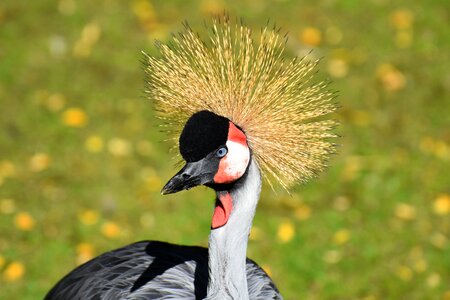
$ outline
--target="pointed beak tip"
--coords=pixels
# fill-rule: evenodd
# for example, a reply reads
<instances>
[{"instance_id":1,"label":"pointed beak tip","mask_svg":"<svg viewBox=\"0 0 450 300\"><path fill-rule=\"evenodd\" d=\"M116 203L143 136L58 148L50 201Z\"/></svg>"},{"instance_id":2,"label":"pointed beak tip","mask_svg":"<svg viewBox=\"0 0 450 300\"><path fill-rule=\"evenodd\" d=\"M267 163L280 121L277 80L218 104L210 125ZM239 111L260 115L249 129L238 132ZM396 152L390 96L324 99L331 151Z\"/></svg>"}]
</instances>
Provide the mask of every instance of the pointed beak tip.
<instances>
[{"instance_id":1,"label":"pointed beak tip","mask_svg":"<svg viewBox=\"0 0 450 300\"><path fill-rule=\"evenodd\" d=\"M176 193L184 190L188 190L193 187L199 185L203 184L202 181L202 176L204 177L205 174L210 174L202 169L204 165L202 161L188 163L175 175L170 179L162 189L160 193L164 195Z\"/></svg>"},{"instance_id":2,"label":"pointed beak tip","mask_svg":"<svg viewBox=\"0 0 450 300\"><path fill-rule=\"evenodd\" d=\"M165 185L161 191L160 190L161 195L165 195L170 194L170 191Z\"/></svg>"}]
</instances>

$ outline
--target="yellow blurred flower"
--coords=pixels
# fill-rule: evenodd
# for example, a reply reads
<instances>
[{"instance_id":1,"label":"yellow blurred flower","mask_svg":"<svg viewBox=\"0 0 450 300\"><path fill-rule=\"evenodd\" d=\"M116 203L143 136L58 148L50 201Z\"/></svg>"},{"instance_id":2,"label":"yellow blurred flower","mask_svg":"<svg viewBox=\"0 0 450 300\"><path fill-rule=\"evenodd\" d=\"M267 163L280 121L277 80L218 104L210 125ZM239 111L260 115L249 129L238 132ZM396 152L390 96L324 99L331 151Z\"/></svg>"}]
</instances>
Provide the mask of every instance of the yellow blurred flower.
<instances>
[{"instance_id":1,"label":"yellow blurred flower","mask_svg":"<svg viewBox=\"0 0 450 300\"><path fill-rule=\"evenodd\" d=\"M3 277L5 281L10 282L16 281L21 279L23 276L25 272L25 267L23 263L19 262L11 262L6 268L3 273Z\"/></svg>"},{"instance_id":2,"label":"yellow blurred flower","mask_svg":"<svg viewBox=\"0 0 450 300\"><path fill-rule=\"evenodd\" d=\"M30 158L29 165L30 170L34 172L39 172L44 170L47 169L50 163L50 159L48 155L44 153L36 153Z\"/></svg>"},{"instance_id":3,"label":"yellow blurred flower","mask_svg":"<svg viewBox=\"0 0 450 300\"><path fill-rule=\"evenodd\" d=\"M395 216L400 219L405 220L412 220L416 218L416 209L414 206L404 203L400 203L396 205L395 210Z\"/></svg>"},{"instance_id":4,"label":"yellow blurred flower","mask_svg":"<svg viewBox=\"0 0 450 300\"><path fill-rule=\"evenodd\" d=\"M428 287L433 288L437 287L441 282L441 276L437 273L432 273L427 277L426 282Z\"/></svg>"},{"instance_id":5,"label":"yellow blurred flower","mask_svg":"<svg viewBox=\"0 0 450 300\"><path fill-rule=\"evenodd\" d=\"M280 242L285 243L286 243L292 240L295 234L295 230L294 225L292 222L287 220L288 221L283 221L278 228L277 235L278 238Z\"/></svg>"},{"instance_id":6,"label":"yellow blurred flower","mask_svg":"<svg viewBox=\"0 0 450 300\"><path fill-rule=\"evenodd\" d=\"M302 203L295 208L294 214L295 216L298 220L305 220L309 219L312 213L312 211L311 207L306 204Z\"/></svg>"},{"instance_id":7,"label":"yellow blurred flower","mask_svg":"<svg viewBox=\"0 0 450 300\"><path fill-rule=\"evenodd\" d=\"M51 94L47 99L45 103L47 109L53 112L59 111L63 108L66 101L63 95L59 93L54 93L56 94Z\"/></svg>"},{"instance_id":8,"label":"yellow blurred flower","mask_svg":"<svg viewBox=\"0 0 450 300\"><path fill-rule=\"evenodd\" d=\"M33 218L29 213L25 212L20 212L15 216L14 221L14 225L19 229L25 231L29 231L33 229L35 224L35 222Z\"/></svg>"},{"instance_id":9,"label":"yellow blurred flower","mask_svg":"<svg viewBox=\"0 0 450 300\"><path fill-rule=\"evenodd\" d=\"M446 194L442 194L436 198L433 204L433 210L436 214L441 215L446 215L450 213L450 195Z\"/></svg>"},{"instance_id":10,"label":"yellow blurred flower","mask_svg":"<svg viewBox=\"0 0 450 300\"><path fill-rule=\"evenodd\" d=\"M159 25L156 14L156 12L151 2L146 0L135 0L132 4L132 10L133 12L137 17L141 25L147 32L151 32L155 30Z\"/></svg>"},{"instance_id":11,"label":"yellow blurred flower","mask_svg":"<svg viewBox=\"0 0 450 300\"><path fill-rule=\"evenodd\" d=\"M102 225L101 230L102 234L106 237L112 239L119 237L121 234L122 233L120 228L116 223L112 222L107 222Z\"/></svg>"},{"instance_id":12,"label":"yellow blurred flower","mask_svg":"<svg viewBox=\"0 0 450 300\"><path fill-rule=\"evenodd\" d=\"M402 72L392 65L388 64L381 64L377 69L376 74L378 79L381 83L384 89L388 91L392 91L393 92L401 90L405 87L406 83L406 78Z\"/></svg>"},{"instance_id":13,"label":"yellow blurred flower","mask_svg":"<svg viewBox=\"0 0 450 300\"><path fill-rule=\"evenodd\" d=\"M65 125L72 127L82 127L86 125L88 121L88 117L84 111L82 109L78 108L70 108L66 110L65 110L62 115L62 120Z\"/></svg>"},{"instance_id":14,"label":"yellow blurred flower","mask_svg":"<svg viewBox=\"0 0 450 300\"><path fill-rule=\"evenodd\" d=\"M96 153L101 152L103 149L104 144L103 140L100 136L94 135L90 136L85 140L85 147L89 152Z\"/></svg>"},{"instance_id":15,"label":"yellow blurred flower","mask_svg":"<svg viewBox=\"0 0 450 300\"><path fill-rule=\"evenodd\" d=\"M93 225L97 223L99 219L99 214L97 211L91 210L86 210L84 211L78 215L78 217L81 223L82 223L85 225Z\"/></svg>"},{"instance_id":16,"label":"yellow blurred flower","mask_svg":"<svg viewBox=\"0 0 450 300\"><path fill-rule=\"evenodd\" d=\"M350 231L346 229L341 229L336 232L335 233L333 237L333 242L338 245L342 245L346 243L347 243L350 238Z\"/></svg>"},{"instance_id":17,"label":"yellow blurred flower","mask_svg":"<svg viewBox=\"0 0 450 300\"><path fill-rule=\"evenodd\" d=\"M337 78L341 78L345 77L348 73L348 65L346 61L342 59L332 59L328 62L327 69L328 73L333 77Z\"/></svg>"},{"instance_id":18,"label":"yellow blurred flower","mask_svg":"<svg viewBox=\"0 0 450 300\"><path fill-rule=\"evenodd\" d=\"M446 290L448 291L444 292L442 299L443 300L450 300L450 290Z\"/></svg>"},{"instance_id":19,"label":"yellow blurred flower","mask_svg":"<svg viewBox=\"0 0 450 300\"><path fill-rule=\"evenodd\" d=\"M77 255L77 260L76 258L77 264L82 264L86 262L94 257L95 251L93 245L89 243L81 243L77 245L76 249Z\"/></svg>"},{"instance_id":20,"label":"yellow blurred flower","mask_svg":"<svg viewBox=\"0 0 450 300\"><path fill-rule=\"evenodd\" d=\"M393 11L390 16L390 21L392 26L396 29L407 29L411 28L414 20L414 16L413 16L412 12L406 9L399 9L394 11Z\"/></svg>"},{"instance_id":21,"label":"yellow blurred flower","mask_svg":"<svg viewBox=\"0 0 450 300\"><path fill-rule=\"evenodd\" d=\"M76 42L73 49L73 53L75 57L88 57L91 53L92 47L96 44L100 37L101 33L101 29L99 25L95 22L91 22L84 26L82 30L80 38Z\"/></svg>"},{"instance_id":22,"label":"yellow blurred flower","mask_svg":"<svg viewBox=\"0 0 450 300\"><path fill-rule=\"evenodd\" d=\"M395 272L398 277L402 280L406 282L411 280L413 276L413 272L412 271L409 267L405 266L402 265L397 268Z\"/></svg>"},{"instance_id":23,"label":"yellow blurred flower","mask_svg":"<svg viewBox=\"0 0 450 300\"><path fill-rule=\"evenodd\" d=\"M4 257L0 255L0 269L4 266L5 262L5 261Z\"/></svg>"},{"instance_id":24,"label":"yellow blurred flower","mask_svg":"<svg viewBox=\"0 0 450 300\"><path fill-rule=\"evenodd\" d=\"M446 247L448 243L448 238L443 234L438 232L431 234L430 240L431 244L438 248L442 249L446 248Z\"/></svg>"},{"instance_id":25,"label":"yellow blurred flower","mask_svg":"<svg viewBox=\"0 0 450 300\"><path fill-rule=\"evenodd\" d=\"M331 264L335 264L339 262L342 258L342 254L339 251L335 250L330 250L324 253L323 260L328 263Z\"/></svg>"},{"instance_id":26,"label":"yellow blurred flower","mask_svg":"<svg viewBox=\"0 0 450 300\"><path fill-rule=\"evenodd\" d=\"M318 46L321 44L322 38L322 34L320 30L314 27L305 27L300 34L300 40L305 44L311 46Z\"/></svg>"},{"instance_id":27,"label":"yellow blurred flower","mask_svg":"<svg viewBox=\"0 0 450 300\"><path fill-rule=\"evenodd\" d=\"M434 152L435 156L443 160L450 160L450 146L445 142L441 140L437 140L434 145Z\"/></svg>"},{"instance_id":28,"label":"yellow blurred flower","mask_svg":"<svg viewBox=\"0 0 450 300\"><path fill-rule=\"evenodd\" d=\"M10 161L8 160L4 160L0 162L0 178L13 177L16 175L16 169L15 165Z\"/></svg>"},{"instance_id":29,"label":"yellow blurred flower","mask_svg":"<svg viewBox=\"0 0 450 300\"><path fill-rule=\"evenodd\" d=\"M422 258L423 259L417 259L419 260L415 261L413 266L414 270L418 273L422 273L426 271L428 267L428 264L426 260Z\"/></svg>"},{"instance_id":30,"label":"yellow blurred flower","mask_svg":"<svg viewBox=\"0 0 450 300\"><path fill-rule=\"evenodd\" d=\"M108 141L108 150L111 154L115 156L122 157L130 155L132 151L132 147L129 141L119 138L112 138L112 139Z\"/></svg>"},{"instance_id":31,"label":"yellow blurred flower","mask_svg":"<svg viewBox=\"0 0 450 300\"><path fill-rule=\"evenodd\" d=\"M436 140L431 137L426 136L422 138L419 145L421 151L428 154L432 154L441 159L446 160L450 160L450 146L444 141L440 140Z\"/></svg>"},{"instance_id":32,"label":"yellow blurred flower","mask_svg":"<svg viewBox=\"0 0 450 300\"><path fill-rule=\"evenodd\" d=\"M10 214L14 212L15 210L15 205L14 200L10 199L4 199L0 200L0 212L4 214Z\"/></svg>"}]
</instances>

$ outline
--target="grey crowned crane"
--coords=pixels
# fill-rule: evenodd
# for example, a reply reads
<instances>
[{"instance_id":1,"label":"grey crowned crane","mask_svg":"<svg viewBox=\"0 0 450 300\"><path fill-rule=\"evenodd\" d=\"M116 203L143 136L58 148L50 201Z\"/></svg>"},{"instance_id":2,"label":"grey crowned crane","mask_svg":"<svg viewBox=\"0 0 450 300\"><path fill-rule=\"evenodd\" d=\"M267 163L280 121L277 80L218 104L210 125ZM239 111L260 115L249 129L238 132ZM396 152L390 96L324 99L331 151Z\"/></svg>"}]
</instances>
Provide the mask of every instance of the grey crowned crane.
<instances>
[{"instance_id":1,"label":"grey crowned crane","mask_svg":"<svg viewBox=\"0 0 450 300\"><path fill-rule=\"evenodd\" d=\"M258 42L254 41L252 31L244 25L233 25L227 18L214 20L208 41L204 41L187 26L183 32L173 37L171 45L157 44L160 54L159 58L146 56L146 70L148 77L148 94L160 116L173 133L179 133L178 146L186 165L162 188L162 194L174 193L201 185L207 186L216 192L208 249L191 246L183 246L154 241L139 242L103 254L76 268L55 285L44 299L278 299L282 298L273 281L256 263L246 257L248 239L261 189L261 174L271 177L287 188L296 182L310 178L323 169L330 154L334 152L334 144L329 140L335 136L332 131L336 122L326 117L336 109L333 92L326 89L326 82L311 83L318 62L305 59L294 59L286 62L283 58L285 41L276 30L262 29Z\"/></svg>"}]
</instances>

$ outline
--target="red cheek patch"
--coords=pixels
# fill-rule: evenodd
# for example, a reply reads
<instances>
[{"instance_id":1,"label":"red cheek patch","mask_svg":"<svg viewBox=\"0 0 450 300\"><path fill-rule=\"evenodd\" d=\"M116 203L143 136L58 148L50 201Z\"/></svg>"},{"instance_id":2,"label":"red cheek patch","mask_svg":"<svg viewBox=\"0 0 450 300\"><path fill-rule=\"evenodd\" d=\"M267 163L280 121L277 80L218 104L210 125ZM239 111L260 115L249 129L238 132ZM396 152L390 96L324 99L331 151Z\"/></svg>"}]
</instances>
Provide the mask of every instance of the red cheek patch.
<instances>
[{"instance_id":1,"label":"red cheek patch","mask_svg":"<svg viewBox=\"0 0 450 300\"><path fill-rule=\"evenodd\" d=\"M219 164L218 170L214 177L214 182L220 184L228 183L232 182L238 178L238 174L228 174L227 171L230 162L227 160L228 154L222 158ZM227 141L231 141L248 147L246 138L245 134L230 121L229 124L229 129L228 134Z\"/></svg>"},{"instance_id":2,"label":"red cheek patch","mask_svg":"<svg viewBox=\"0 0 450 300\"><path fill-rule=\"evenodd\" d=\"M229 122L229 129L228 136L228 140L239 143L243 145L247 146L247 140L245 134L239 129L231 122Z\"/></svg>"},{"instance_id":3,"label":"red cheek patch","mask_svg":"<svg viewBox=\"0 0 450 300\"><path fill-rule=\"evenodd\" d=\"M214 213L212 219L212 223L211 228L214 229L224 226L227 223L232 210L232 199L230 193L226 193L219 196L215 206Z\"/></svg>"},{"instance_id":4,"label":"red cheek patch","mask_svg":"<svg viewBox=\"0 0 450 300\"><path fill-rule=\"evenodd\" d=\"M228 174L224 171L227 169L228 164L225 157L220 161L217 173L216 174L214 177L214 182L219 184L228 183L232 181L232 179L230 179Z\"/></svg>"}]
</instances>

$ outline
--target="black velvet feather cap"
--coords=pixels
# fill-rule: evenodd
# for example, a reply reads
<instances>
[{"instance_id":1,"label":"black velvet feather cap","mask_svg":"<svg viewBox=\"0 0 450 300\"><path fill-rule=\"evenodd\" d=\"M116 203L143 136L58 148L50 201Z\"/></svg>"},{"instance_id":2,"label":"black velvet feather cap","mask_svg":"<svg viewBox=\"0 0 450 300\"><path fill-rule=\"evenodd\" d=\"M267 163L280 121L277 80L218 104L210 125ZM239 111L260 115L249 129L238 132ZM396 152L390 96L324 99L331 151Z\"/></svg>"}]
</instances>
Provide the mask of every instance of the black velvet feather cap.
<instances>
[{"instance_id":1,"label":"black velvet feather cap","mask_svg":"<svg viewBox=\"0 0 450 300\"><path fill-rule=\"evenodd\" d=\"M183 158L187 162L193 162L198 161L203 158L208 154L226 143L228 137L229 123L228 119L206 110L202 110L193 114L186 123L179 138L179 151Z\"/></svg>"}]
</instances>

